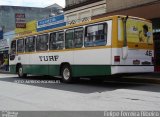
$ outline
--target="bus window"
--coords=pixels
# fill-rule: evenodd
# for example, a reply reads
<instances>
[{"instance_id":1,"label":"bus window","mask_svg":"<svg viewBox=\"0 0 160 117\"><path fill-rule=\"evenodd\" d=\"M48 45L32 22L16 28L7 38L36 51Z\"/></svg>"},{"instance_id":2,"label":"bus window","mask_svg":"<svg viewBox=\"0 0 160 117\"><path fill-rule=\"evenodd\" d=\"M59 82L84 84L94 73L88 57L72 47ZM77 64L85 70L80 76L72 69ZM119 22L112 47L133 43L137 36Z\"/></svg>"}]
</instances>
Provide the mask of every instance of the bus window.
<instances>
[{"instance_id":1,"label":"bus window","mask_svg":"<svg viewBox=\"0 0 160 117\"><path fill-rule=\"evenodd\" d=\"M67 49L75 47L74 46L74 41L73 43L74 39L74 30L72 28L71 30L67 30L66 33L65 44L65 48Z\"/></svg>"},{"instance_id":2,"label":"bus window","mask_svg":"<svg viewBox=\"0 0 160 117\"><path fill-rule=\"evenodd\" d=\"M50 36L50 45L49 43L50 47L49 45L50 50L54 50L57 49L56 46L56 33L51 33Z\"/></svg>"},{"instance_id":3,"label":"bus window","mask_svg":"<svg viewBox=\"0 0 160 117\"><path fill-rule=\"evenodd\" d=\"M25 40L21 39L17 41L17 52L24 52L24 41Z\"/></svg>"},{"instance_id":4,"label":"bus window","mask_svg":"<svg viewBox=\"0 0 160 117\"><path fill-rule=\"evenodd\" d=\"M11 54L16 54L16 40L14 40L13 42L12 40L11 47Z\"/></svg>"},{"instance_id":5,"label":"bus window","mask_svg":"<svg viewBox=\"0 0 160 117\"><path fill-rule=\"evenodd\" d=\"M57 34L57 40L56 45L57 43L57 49L63 49L64 47L64 32L60 32L58 33Z\"/></svg>"},{"instance_id":6,"label":"bus window","mask_svg":"<svg viewBox=\"0 0 160 117\"><path fill-rule=\"evenodd\" d=\"M107 30L106 24L96 24L98 25L87 26L86 29L85 46L88 47L97 46L101 46L106 45L106 41L107 43L106 39L107 35L106 36L107 32L106 30Z\"/></svg>"},{"instance_id":7,"label":"bus window","mask_svg":"<svg viewBox=\"0 0 160 117\"><path fill-rule=\"evenodd\" d=\"M75 48L81 48L83 45L83 28L77 28L79 29L75 29L74 36L74 40Z\"/></svg>"},{"instance_id":8,"label":"bus window","mask_svg":"<svg viewBox=\"0 0 160 117\"><path fill-rule=\"evenodd\" d=\"M36 50L39 51L44 51L48 50L48 34L43 34L45 35L41 35L37 36L36 43Z\"/></svg>"},{"instance_id":9,"label":"bus window","mask_svg":"<svg viewBox=\"0 0 160 117\"><path fill-rule=\"evenodd\" d=\"M50 50L59 50L64 48L64 32L57 32L55 33L51 33L50 36L50 48L49 46Z\"/></svg>"},{"instance_id":10,"label":"bus window","mask_svg":"<svg viewBox=\"0 0 160 117\"><path fill-rule=\"evenodd\" d=\"M25 39L25 52L34 52L35 50L35 37L33 36L34 37L29 37Z\"/></svg>"},{"instance_id":11,"label":"bus window","mask_svg":"<svg viewBox=\"0 0 160 117\"><path fill-rule=\"evenodd\" d=\"M152 24L148 22L145 22L141 20L138 20L130 18L127 21L126 27L127 29L127 42L132 43L144 43L153 44L152 26ZM123 41L124 37L124 30L123 23L122 19L118 19L118 39L119 41Z\"/></svg>"}]
</instances>

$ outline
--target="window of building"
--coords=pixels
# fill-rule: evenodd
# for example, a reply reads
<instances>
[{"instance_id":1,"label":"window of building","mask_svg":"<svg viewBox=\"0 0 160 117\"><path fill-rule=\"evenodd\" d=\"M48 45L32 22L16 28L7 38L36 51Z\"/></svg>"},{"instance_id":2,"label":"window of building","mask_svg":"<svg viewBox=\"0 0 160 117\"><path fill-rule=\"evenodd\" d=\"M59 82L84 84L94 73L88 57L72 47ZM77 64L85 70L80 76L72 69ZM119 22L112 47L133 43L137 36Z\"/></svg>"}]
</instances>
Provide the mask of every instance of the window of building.
<instances>
[{"instance_id":1,"label":"window of building","mask_svg":"<svg viewBox=\"0 0 160 117\"><path fill-rule=\"evenodd\" d=\"M43 34L45 35L38 35L36 39L36 50L39 51L44 51L48 50L48 34Z\"/></svg>"},{"instance_id":2,"label":"window of building","mask_svg":"<svg viewBox=\"0 0 160 117\"><path fill-rule=\"evenodd\" d=\"M104 24L99 24L88 26L86 27L85 36L85 46L88 47L97 46L101 46L106 45L107 41L106 38L107 40L107 24L103 23Z\"/></svg>"},{"instance_id":3,"label":"window of building","mask_svg":"<svg viewBox=\"0 0 160 117\"><path fill-rule=\"evenodd\" d=\"M12 40L11 47L11 54L15 54L16 52L16 40L14 40L13 42Z\"/></svg>"},{"instance_id":4,"label":"window of building","mask_svg":"<svg viewBox=\"0 0 160 117\"><path fill-rule=\"evenodd\" d=\"M25 40L25 52L34 52L35 50L35 36L31 37L27 37Z\"/></svg>"},{"instance_id":5,"label":"window of building","mask_svg":"<svg viewBox=\"0 0 160 117\"><path fill-rule=\"evenodd\" d=\"M81 48L83 45L83 28L78 28L74 30L74 44L75 48Z\"/></svg>"},{"instance_id":6,"label":"window of building","mask_svg":"<svg viewBox=\"0 0 160 117\"><path fill-rule=\"evenodd\" d=\"M23 39L19 39L17 42L17 52L24 52L24 40Z\"/></svg>"},{"instance_id":7,"label":"window of building","mask_svg":"<svg viewBox=\"0 0 160 117\"><path fill-rule=\"evenodd\" d=\"M74 46L74 30L72 28L71 30L67 30L66 33L65 44L65 48L67 49L75 47Z\"/></svg>"},{"instance_id":8,"label":"window of building","mask_svg":"<svg viewBox=\"0 0 160 117\"><path fill-rule=\"evenodd\" d=\"M49 43L50 47L49 45L50 50L59 50L64 48L64 32L54 32L56 33L51 33L50 36L50 45Z\"/></svg>"}]
</instances>

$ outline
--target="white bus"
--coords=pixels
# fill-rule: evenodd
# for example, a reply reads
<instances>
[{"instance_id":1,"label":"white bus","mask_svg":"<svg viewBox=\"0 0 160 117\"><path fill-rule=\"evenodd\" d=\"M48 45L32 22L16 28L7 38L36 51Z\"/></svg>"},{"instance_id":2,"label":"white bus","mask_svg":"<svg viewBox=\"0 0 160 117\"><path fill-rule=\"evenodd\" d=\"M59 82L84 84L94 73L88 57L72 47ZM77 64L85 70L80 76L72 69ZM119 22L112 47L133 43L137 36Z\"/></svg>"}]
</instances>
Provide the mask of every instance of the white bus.
<instances>
[{"instance_id":1,"label":"white bus","mask_svg":"<svg viewBox=\"0 0 160 117\"><path fill-rule=\"evenodd\" d=\"M154 54L153 46L152 23L149 21L141 18L116 15L93 20L86 22L58 28L23 36L17 37L11 42L10 63L10 72L14 73L18 73L19 77L24 77L28 74L46 75L55 76L62 76L63 82L71 82L74 78L79 77L100 76L104 76L125 73L131 73L152 72L154 71L153 58L153 52Z\"/></svg>"}]
</instances>

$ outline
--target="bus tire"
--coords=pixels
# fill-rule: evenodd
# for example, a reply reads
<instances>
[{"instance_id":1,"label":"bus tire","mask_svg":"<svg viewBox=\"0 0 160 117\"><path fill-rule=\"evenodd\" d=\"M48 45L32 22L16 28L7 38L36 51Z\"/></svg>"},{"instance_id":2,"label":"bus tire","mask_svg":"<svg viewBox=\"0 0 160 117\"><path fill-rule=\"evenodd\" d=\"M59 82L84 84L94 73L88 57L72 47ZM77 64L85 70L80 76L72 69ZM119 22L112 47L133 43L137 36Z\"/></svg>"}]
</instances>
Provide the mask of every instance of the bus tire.
<instances>
[{"instance_id":1,"label":"bus tire","mask_svg":"<svg viewBox=\"0 0 160 117\"><path fill-rule=\"evenodd\" d=\"M70 65L66 64L62 66L61 70L62 82L67 83L72 83L73 79L72 76L71 69Z\"/></svg>"},{"instance_id":2,"label":"bus tire","mask_svg":"<svg viewBox=\"0 0 160 117\"><path fill-rule=\"evenodd\" d=\"M23 67L21 66L18 67L18 72L17 72L19 77L22 78L28 77L27 76L27 74L23 73Z\"/></svg>"}]
</instances>

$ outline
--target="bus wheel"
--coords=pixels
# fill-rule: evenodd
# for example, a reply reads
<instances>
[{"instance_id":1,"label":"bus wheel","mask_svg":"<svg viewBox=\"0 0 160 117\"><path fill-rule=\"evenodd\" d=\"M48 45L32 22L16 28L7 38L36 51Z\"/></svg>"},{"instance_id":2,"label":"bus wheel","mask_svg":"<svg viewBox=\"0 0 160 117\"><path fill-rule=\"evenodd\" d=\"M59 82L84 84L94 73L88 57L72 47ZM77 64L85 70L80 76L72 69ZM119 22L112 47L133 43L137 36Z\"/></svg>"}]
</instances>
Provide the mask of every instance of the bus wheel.
<instances>
[{"instance_id":1,"label":"bus wheel","mask_svg":"<svg viewBox=\"0 0 160 117\"><path fill-rule=\"evenodd\" d=\"M20 78L24 78L27 77L27 74L25 74L24 75L22 66L19 66L18 69L18 75Z\"/></svg>"},{"instance_id":2,"label":"bus wheel","mask_svg":"<svg viewBox=\"0 0 160 117\"><path fill-rule=\"evenodd\" d=\"M67 83L71 83L73 81L72 77L71 70L70 66L66 64L67 65L63 65L61 70L62 82Z\"/></svg>"}]
</instances>

